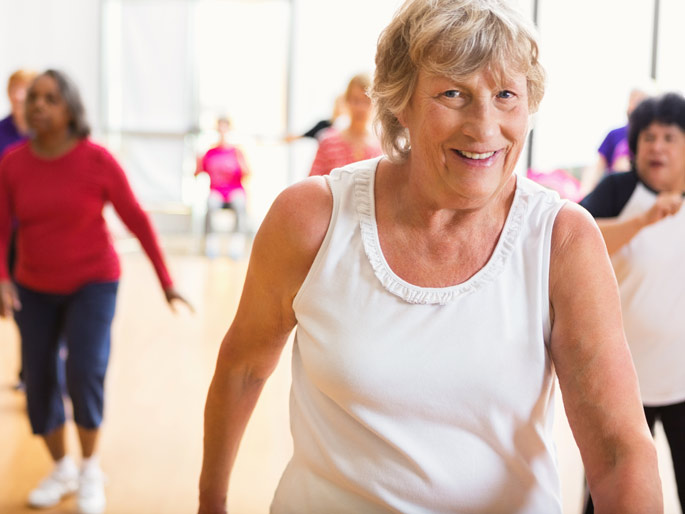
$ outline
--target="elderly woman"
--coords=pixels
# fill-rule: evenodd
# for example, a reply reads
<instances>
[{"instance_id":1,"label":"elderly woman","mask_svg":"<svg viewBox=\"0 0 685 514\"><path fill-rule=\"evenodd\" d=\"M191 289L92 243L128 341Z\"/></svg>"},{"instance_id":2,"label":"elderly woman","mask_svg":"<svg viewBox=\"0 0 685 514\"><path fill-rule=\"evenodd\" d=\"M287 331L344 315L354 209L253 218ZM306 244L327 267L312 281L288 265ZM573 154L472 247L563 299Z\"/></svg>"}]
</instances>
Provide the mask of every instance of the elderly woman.
<instances>
[{"instance_id":1,"label":"elderly woman","mask_svg":"<svg viewBox=\"0 0 685 514\"><path fill-rule=\"evenodd\" d=\"M629 128L629 146L635 157L633 171L609 176L580 203L595 217L606 242L618 281L625 333L636 367L646 419L652 432L657 420L661 421L670 446L681 507L685 508L685 325L685 298L683 291L685 252L685 210L681 210L685 188L685 97L672 93L643 101L631 114Z\"/></svg>"},{"instance_id":2,"label":"elderly woman","mask_svg":"<svg viewBox=\"0 0 685 514\"><path fill-rule=\"evenodd\" d=\"M408 0L379 38L372 98L376 101L386 156L335 170L327 179L311 178L286 190L277 199L258 233L238 313L223 341L206 405L204 462L200 482L200 513L225 512L227 484L242 433L260 392L295 325L291 414L294 454L281 479L272 504L272 513L449 513L560 513L562 509L551 424L555 370L559 380L567 413L586 466L591 490L601 511L629 513L660 512L662 500L654 447L640 406L637 381L622 330L617 288L601 235L588 213L512 172L528 133L530 114L536 110L543 93L543 78L534 31L504 0Z\"/></svg>"},{"instance_id":3,"label":"elderly woman","mask_svg":"<svg viewBox=\"0 0 685 514\"><path fill-rule=\"evenodd\" d=\"M149 219L138 203L121 168L108 151L88 139L90 130L77 87L63 72L48 70L37 77L28 89L25 111L31 134L29 141L12 148L0 159L0 317L14 316L20 332L29 418L33 433L42 437L55 464L51 473L29 494L28 504L39 508L55 506L67 495L77 492L77 504L80 513L102 513L106 503L103 474L98 463L97 446L104 407L104 382L110 350L110 330L115 308L120 266L102 211L106 203L111 203L129 229L137 236L154 267L168 302L185 301L175 289ZM66 380L83 458L80 471L65 449L65 409L58 380L59 344L63 337L67 345ZM16 287L9 277L5 259L12 218L18 221L18 256L15 275Z\"/></svg>"}]
</instances>

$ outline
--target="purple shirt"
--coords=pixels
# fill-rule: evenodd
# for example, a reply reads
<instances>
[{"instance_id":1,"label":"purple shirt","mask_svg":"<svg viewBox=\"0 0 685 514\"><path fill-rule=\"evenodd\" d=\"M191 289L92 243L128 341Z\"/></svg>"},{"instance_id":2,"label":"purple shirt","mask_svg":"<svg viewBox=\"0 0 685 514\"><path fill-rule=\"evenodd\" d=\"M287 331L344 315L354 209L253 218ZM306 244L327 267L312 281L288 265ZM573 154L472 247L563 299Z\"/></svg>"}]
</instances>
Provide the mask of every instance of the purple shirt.
<instances>
[{"instance_id":1,"label":"purple shirt","mask_svg":"<svg viewBox=\"0 0 685 514\"><path fill-rule=\"evenodd\" d=\"M620 157L626 153L620 154L616 151L618 146L621 152L625 152L627 145L625 144L619 144L623 141L627 143L628 130L628 126L624 126L613 130L609 132L600 146L598 151L606 160L608 169L612 171L614 163L618 157Z\"/></svg>"},{"instance_id":2,"label":"purple shirt","mask_svg":"<svg viewBox=\"0 0 685 514\"><path fill-rule=\"evenodd\" d=\"M25 139L25 136L19 133L11 115L10 115L0 121L0 157L6 149L6 148Z\"/></svg>"}]
</instances>

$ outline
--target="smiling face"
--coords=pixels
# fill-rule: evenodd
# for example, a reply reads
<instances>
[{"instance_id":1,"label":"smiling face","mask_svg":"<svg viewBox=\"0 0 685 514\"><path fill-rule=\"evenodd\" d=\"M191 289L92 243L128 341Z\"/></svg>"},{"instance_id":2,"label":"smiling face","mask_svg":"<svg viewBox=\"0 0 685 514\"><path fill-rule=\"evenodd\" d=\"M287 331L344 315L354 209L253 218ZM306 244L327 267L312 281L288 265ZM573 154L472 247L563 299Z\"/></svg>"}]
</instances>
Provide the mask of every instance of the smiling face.
<instances>
[{"instance_id":1,"label":"smiling face","mask_svg":"<svg viewBox=\"0 0 685 514\"><path fill-rule=\"evenodd\" d=\"M38 137L67 132L72 118L65 100L62 95L55 79L47 75L41 75L34 81L27 94L25 107L27 123Z\"/></svg>"},{"instance_id":2,"label":"smiling face","mask_svg":"<svg viewBox=\"0 0 685 514\"><path fill-rule=\"evenodd\" d=\"M685 191L685 132L678 126L674 124L669 125L653 122L638 134L637 151L635 161L638 174L649 186L658 191Z\"/></svg>"},{"instance_id":3,"label":"smiling face","mask_svg":"<svg viewBox=\"0 0 685 514\"><path fill-rule=\"evenodd\" d=\"M529 113L526 76L522 74L512 74L502 84L497 81L493 73L485 69L462 79L431 75L422 70L419 74L417 85L408 106L397 118L409 131L411 146L409 162L412 170L421 174L421 179L446 194L462 208L479 207L500 192L511 176L527 137Z\"/></svg>"}]
</instances>

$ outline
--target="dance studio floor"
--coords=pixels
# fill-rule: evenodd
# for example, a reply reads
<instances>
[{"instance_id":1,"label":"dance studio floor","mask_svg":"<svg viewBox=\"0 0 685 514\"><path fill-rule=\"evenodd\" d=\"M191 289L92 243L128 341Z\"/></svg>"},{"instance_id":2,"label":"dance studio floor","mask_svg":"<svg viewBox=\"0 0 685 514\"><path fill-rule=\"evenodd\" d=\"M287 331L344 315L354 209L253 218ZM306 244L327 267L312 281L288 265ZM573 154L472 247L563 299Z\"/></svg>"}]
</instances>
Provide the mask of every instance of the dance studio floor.
<instances>
[{"instance_id":1,"label":"dance studio floor","mask_svg":"<svg viewBox=\"0 0 685 514\"><path fill-rule=\"evenodd\" d=\"M101 440L101 461L107 476L108 514L187 514L197 511L197 484L201 460L203 406L218 347L236 309L247 262L185 255L170 255L169 264L178 288L195 305L195 315L181 309L175 316L167 307L151 267L145 257L135 251L122 255L123 274L113 332L112 352L106 390L106 417ZM266 387L247 430L233 475L229 507L231 514L267 514L272 493L291 450L288 427L289 344L278 367ZM12 390L18 366L18 340L13 322L0 320L0 513L17 514L37 512L24 506L27 493L50 469L49 457L40 440L30 435L23 395ZM558 400L556 431L564 499L564 514L580 513L582 470L579 456ZM667 514L680 513L667 450L662 431L657 436ZM72 497L56 508L39 511L46 514L75 512L75 503ZM72 453L77 452L76 437L70 426L69 441Z\"/></svg>"}]
</instances>

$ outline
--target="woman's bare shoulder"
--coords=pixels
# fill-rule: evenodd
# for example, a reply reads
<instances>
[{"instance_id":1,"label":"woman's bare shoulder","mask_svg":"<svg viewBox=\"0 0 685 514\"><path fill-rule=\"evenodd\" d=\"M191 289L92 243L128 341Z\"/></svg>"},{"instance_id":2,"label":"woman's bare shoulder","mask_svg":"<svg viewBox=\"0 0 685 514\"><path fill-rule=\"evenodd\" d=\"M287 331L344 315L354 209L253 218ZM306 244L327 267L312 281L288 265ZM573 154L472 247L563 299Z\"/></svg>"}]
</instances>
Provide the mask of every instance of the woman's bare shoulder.
<instances>
[{"instance_id":1,"label":"woman's bare shoulder","mask_svg":"<svg viewBox=\"0 0 685 514\"><path fill-rule=\"evenodd\" d=\"M587 287L594 285L594 280L601 276L603 280L613 275L605 243L597 224L587 210L576 204L568 202L563 206L556 217L552 236L550 270L550 276L552 291L556 289L555 285L567 284L573 289L579 283L585 281Z\"/></svg>"},{"instance_id":2,"label":"woman's bare shoulder","mask_svg":"<svg viewBox=\"0 0 685 514\"><path fill-rule=\"evenodd\" d=\"M253 258L258 264L260 271L277 276L287 275L295 288L299 288L323 242L329 227L333 206L333 197L324 177L311 177L288 187L280 193L273 203L256 236L253 248Z\"/></svg>"},{"instance_id":3,"label":"woman's bare shoulder","mask_svg":"<svg viewBox=\"0 0 685 514\"><path fill-rule=\"evenodd\" d=\"M263 223L274 226L284 238L296 244L303 249L315 247L318 249L327 231L331 217L333 204L333 198L325 177L319 176L305 179L287 188L278 195Z\"/></svg>"},{"instance_id":4,"label":"woman's bare shoulder","mask_svg":"<svg viewBox=\"0 0 685 514\"><path fill-rule=\"evenodd\" d=\"M563 249L569 249L568 246L581 241L589 242L590 241L603 242L600 232L595 221L588 211L581 206L571 202L567 202L560 210L555 219L552 240L552 250L553 252Z\"/></svg>"}]
</instances>

